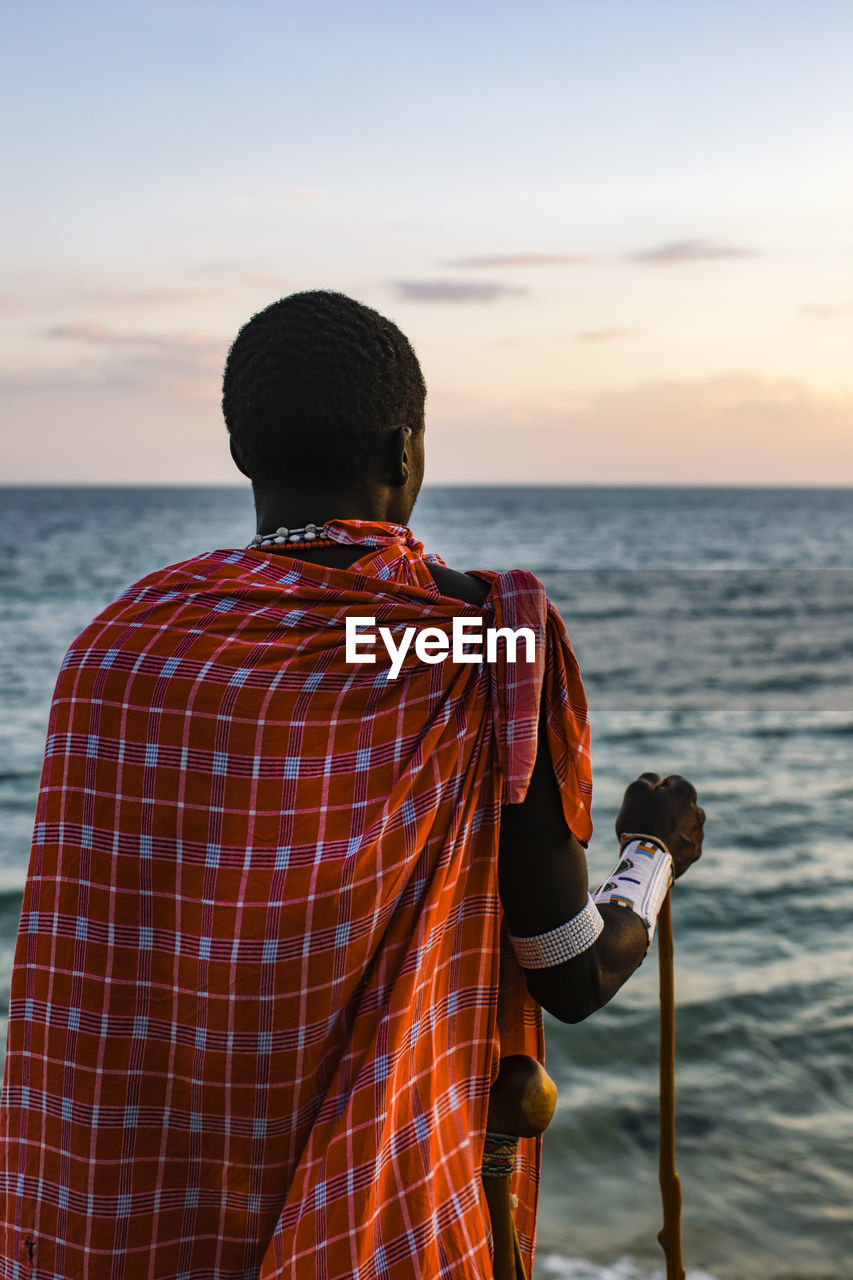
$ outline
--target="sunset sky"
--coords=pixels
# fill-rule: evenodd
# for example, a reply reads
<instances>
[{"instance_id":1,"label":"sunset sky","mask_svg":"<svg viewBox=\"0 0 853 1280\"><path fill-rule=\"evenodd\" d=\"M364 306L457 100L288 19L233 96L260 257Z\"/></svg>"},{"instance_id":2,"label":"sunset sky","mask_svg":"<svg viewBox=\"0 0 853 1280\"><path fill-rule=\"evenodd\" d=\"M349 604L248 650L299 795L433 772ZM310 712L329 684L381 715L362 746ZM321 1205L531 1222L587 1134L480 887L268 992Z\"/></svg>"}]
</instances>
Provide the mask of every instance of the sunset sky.
<instances>
[{"instance_id":1,"label":"sunset sky","mask_svg":"<svg viewBox=\"0 0 853 1280\"><path fill-rule=\"evenodd\" d=\"M33 2L6 8L1 58L4 132L0 382L7 482L236 482L219 410L219 381L227 347L243 321L276 297L304 288L338 288L392 316L416 345L428 383L428 480L446 482L853 484L853 3L827 0L677 0L383 2L136 0Z\"/></svg>"}]
</instances>

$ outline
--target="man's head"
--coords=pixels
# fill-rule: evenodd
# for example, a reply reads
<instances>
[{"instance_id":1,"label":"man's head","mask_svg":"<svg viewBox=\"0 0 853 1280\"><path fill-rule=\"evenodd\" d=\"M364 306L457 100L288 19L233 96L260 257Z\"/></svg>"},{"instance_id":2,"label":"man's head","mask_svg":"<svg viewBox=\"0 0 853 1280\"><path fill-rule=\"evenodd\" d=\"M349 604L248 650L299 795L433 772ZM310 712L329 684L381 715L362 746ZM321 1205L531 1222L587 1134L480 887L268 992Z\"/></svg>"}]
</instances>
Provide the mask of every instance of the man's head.
<instances>
[{"instance_id":1,"label":"man's head","mask_svg":"<svg viewBox=\"0 0 853 1280\"><path fill-rule=\"evenodd\" d=\"M406 426L422 474L422 440L426 389L418 361L408 340L392 322L355 300L336 292L312 291L286 296L255 315L239 332L229 352L224 373L222 406L235 460L259 492L316 492L342 493L375 485L388 471L385 459Z\"/></svg>"}]
</instances>

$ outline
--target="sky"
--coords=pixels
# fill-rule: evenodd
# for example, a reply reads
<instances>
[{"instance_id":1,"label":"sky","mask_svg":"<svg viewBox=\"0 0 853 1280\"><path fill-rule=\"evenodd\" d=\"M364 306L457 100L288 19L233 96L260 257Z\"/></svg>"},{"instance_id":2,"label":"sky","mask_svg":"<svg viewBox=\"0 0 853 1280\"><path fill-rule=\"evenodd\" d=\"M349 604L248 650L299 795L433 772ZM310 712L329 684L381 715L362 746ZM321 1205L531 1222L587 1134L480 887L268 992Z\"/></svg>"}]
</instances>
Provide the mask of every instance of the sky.
<instances>
[{"instance_id":1,"label":"sky","mask_svg":"<svg viewBox=\"0 0 853 1280\"><path fill-rule=\"evenodd\" d=\"M32 2L6 9L0 66L3 143L0 257L0 403L6 483L237 483L218 404L224 356L240 325L270 302L297 289L328 288L348 293L394 319L415 345L427 380L427 480L436 483L853 485L853 4L832 0L613 0L404 2L136 0Z\"/></svg>"}]
</instances>

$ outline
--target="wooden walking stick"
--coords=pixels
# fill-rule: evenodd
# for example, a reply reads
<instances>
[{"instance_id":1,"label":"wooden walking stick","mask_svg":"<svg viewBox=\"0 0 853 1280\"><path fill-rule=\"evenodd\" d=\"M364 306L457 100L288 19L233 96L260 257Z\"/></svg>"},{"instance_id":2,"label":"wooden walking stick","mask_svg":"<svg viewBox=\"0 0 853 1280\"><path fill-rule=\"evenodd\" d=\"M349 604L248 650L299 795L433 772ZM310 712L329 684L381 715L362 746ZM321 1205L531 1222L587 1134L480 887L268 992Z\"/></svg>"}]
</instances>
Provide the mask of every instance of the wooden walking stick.
<instances>
[{"instance_id":1,"label":"wooden walking stick","mask_svg":"<svg viewBox=\"0 0 853 1280\"><path fill-rule=\"evenodd\" d=\"M556 1085L538 1061L525 1055L512 1055L502 1059L498 1075L490 1091L486 1139L482 1178L492 1226L494 1280L525 1280L525 1273L513 1216L510 1186L518 1138L536 1136L544 1131L553 1116L557 1095Z\"/></svg>"},{"instance_id":2,"label":"wooden walking stick","mask_svg":"<svg viewBox=\"0 0 853 1280\"><path fill-rule=\"evenodd\" d=\"M663 1211L663 1224L658 1237L666 1259L666 1280L685 1280L685 1271L682 1259L681 1228L681 1183L675 1167L675 1091L674 1070L675 1042L673 948L671 900L669 891L661 907L657 926L660 988L660 1157L659 1174Z\"/></svg>"}]
</instances>

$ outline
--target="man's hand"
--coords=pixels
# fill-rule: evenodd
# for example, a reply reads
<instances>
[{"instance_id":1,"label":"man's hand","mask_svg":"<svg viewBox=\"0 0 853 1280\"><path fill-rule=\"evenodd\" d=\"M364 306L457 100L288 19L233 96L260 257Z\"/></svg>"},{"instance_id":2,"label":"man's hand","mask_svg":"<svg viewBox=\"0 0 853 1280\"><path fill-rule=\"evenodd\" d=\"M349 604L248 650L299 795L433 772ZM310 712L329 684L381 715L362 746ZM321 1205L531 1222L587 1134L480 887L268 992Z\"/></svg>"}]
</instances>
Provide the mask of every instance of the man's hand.
<instances>
[{"instance_id":1,"label":"man's hand","mask_svg":"<svg viewBox=\"0 0 853 1280\"><path fill-rule=\"evenodd\" d=\"M678 775L663 778L653 773L644 773L627 787L615 825L617 834L634 833L659 837L666 845L673 857L675 879L701 856L705 812L697 803L697 791L688 780Z\"/></svg>"}]
</instances>

